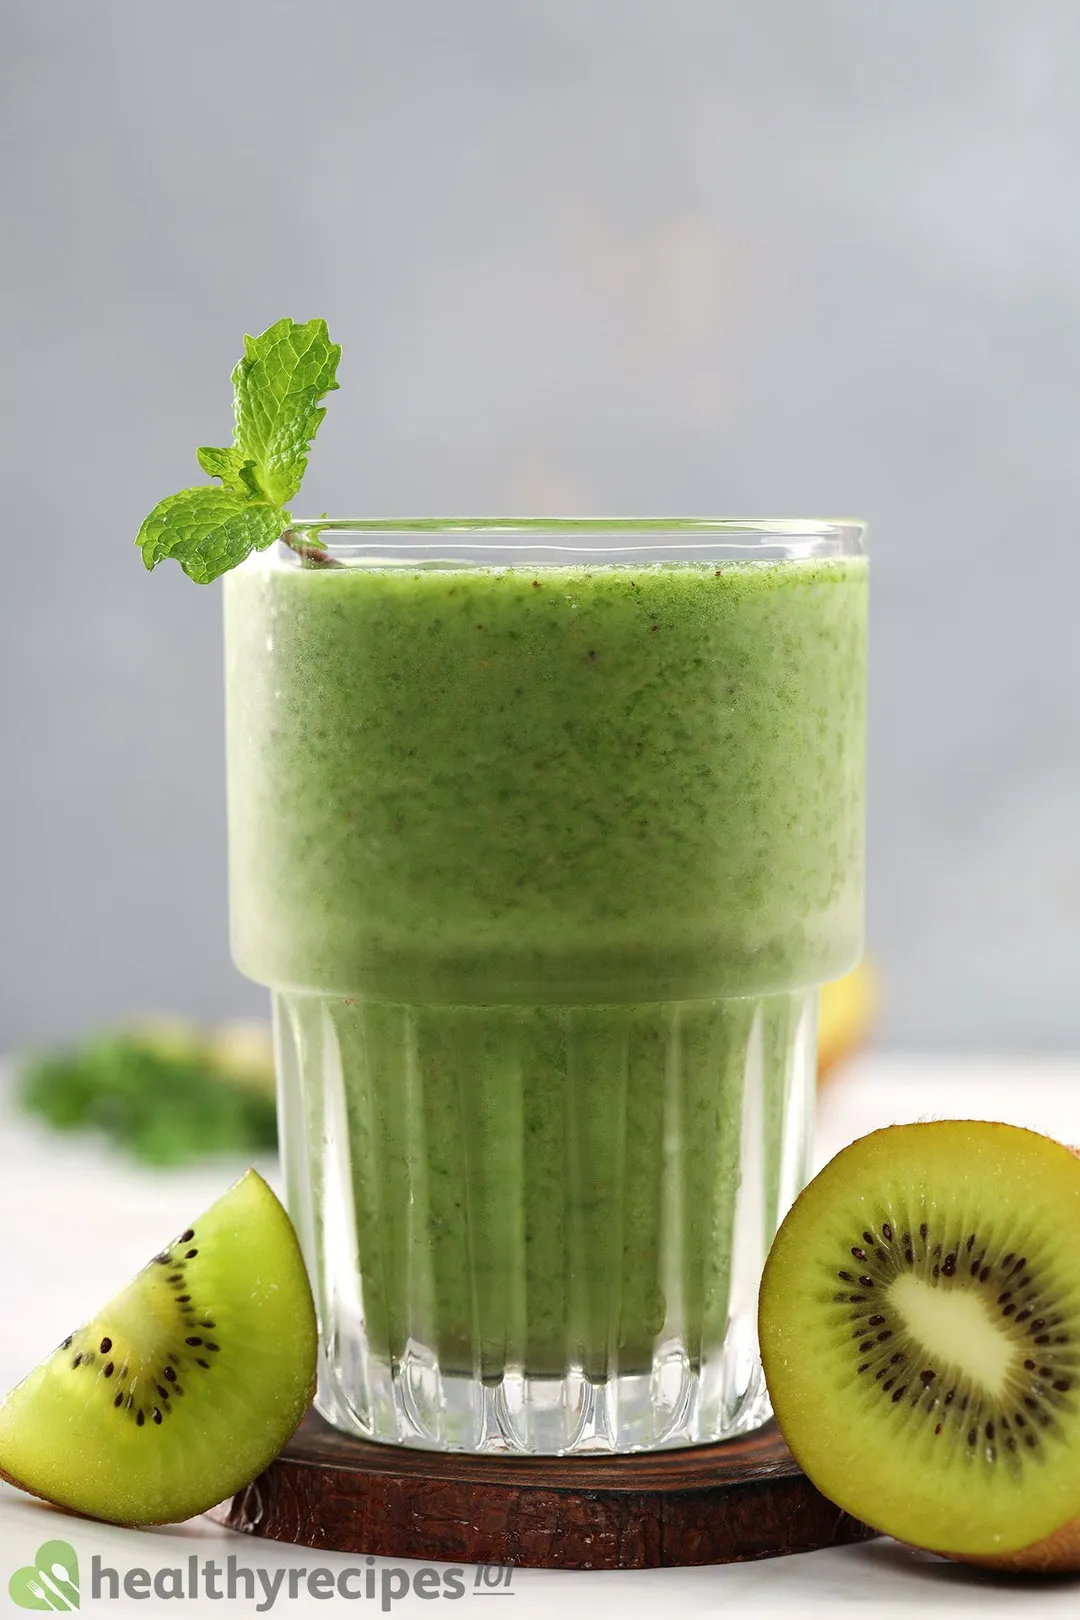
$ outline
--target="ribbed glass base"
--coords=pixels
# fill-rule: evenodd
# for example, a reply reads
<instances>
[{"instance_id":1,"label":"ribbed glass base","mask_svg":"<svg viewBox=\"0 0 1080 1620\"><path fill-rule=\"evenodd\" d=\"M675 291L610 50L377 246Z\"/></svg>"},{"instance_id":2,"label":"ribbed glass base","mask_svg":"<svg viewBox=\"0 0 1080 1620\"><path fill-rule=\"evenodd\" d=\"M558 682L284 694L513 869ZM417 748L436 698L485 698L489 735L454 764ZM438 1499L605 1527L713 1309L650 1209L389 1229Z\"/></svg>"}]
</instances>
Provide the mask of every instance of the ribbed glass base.
<instances>
[{"instance_id":1,"label":"ribbed glass base","mask_svg":"<svg viewBox=\"0 0 1080 1620\"><path fill-rule=\"evenodd\" d=\"M633 1451L708 1442L754 1429L769 1416L755 1332L757 1284L773 1232L805 1179L815 1064L815 991L763 998L593 1007L451 1007L278 992L274 998L283 1146L289 1202L311 1270L322 1328L318 1407L334 1425L369 1438L436 1449L544 1454Z\"/></svg>"}]
</instances>

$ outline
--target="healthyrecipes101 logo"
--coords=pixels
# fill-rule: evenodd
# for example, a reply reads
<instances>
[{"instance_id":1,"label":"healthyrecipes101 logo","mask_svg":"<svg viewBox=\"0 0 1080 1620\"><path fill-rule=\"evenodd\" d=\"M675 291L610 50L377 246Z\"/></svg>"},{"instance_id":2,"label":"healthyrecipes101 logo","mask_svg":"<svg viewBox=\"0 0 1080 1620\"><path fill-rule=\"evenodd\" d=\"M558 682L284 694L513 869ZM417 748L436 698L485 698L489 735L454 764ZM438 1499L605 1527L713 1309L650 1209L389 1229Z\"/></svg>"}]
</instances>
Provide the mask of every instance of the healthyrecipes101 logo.
<instances>
[{"instance_id":1,"label":"healthyrecipes101 logo","mask_svg":"<svg viewBox=\"0 0 1080 1620\"><path fill-rule=\"evenodd\" d=\"M80 1605L79 1564L75 1549L65 1541L51 1540L39 1547L33 1563L16 1571L9 1581L9 1594L16 1605L25 1609L59 1611L78 1609Z\"/></svg>"},{"instance_id":2,"label":"healthyrecipes101 logo","mask_svg":"<svg viewBox=\"0 0 1080 1620\"><path fill-rule=\"evenodd\" d=\"M91 1560L86 1595L93 1602L156 1598L206 1601L243 1598L254 1604L255 1613L268 1613L280 1599L291 1600L302 1598L362 1600L377 1604L384 1614L405 1597L456 1600L466 1596L515 1595L511 1590L512 1568L495 1565L407 1568L378 1564L374 1556L366 1556L363 1564L332 1570L326 1567L250 1567L231 1554L223 1563L193 1554L178 1564L151 1571L137 1566L122 1571L107 1565L95 1554ZM80 1609L80 1569L76 1550L65 1541L49 1540L38 1548L34 1561L15 1572L8 1583L12 1602L24 1609L60 1612Z\"/></svg>"}]
</instances>

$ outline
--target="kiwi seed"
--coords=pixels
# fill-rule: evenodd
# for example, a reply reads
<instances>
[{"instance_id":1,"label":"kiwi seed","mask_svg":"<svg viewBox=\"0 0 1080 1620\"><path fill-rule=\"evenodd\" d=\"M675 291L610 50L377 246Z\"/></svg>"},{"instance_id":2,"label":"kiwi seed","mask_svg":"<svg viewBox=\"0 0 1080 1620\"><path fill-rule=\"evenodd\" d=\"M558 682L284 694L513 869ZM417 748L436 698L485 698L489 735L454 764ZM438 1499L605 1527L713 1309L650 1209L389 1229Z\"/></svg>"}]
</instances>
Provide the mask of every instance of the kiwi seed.
<instances>
[{"instance_id":1,"label":"kiwi seed","mask_svg":"<svg viewBox=\"0 0 1080 1620\"><path fill-rule=\"evenodd\" d=\"M193 1365L208 1371L211 1364L202 1356L193 1357L185 1352L192 1350L220 1352L220 1344L207 1342L201 1335L189 1334L184 1336L185 1354L170 1350L156 1368L148 1363L153 1360L133 1344L123 1349L123 1362L117 1375L116 1358L111 1355L117 1342L115 1329L96 1337L97 1349L77 1350L71 1361L72 1371L92 1372L97 1377L97 1356L111 1356L100 1369L100 1377L111 1380L115 1375L123 1386L128 1377L128 1361L132 1360L137 1370L129 1388L121 1390L112 1400L112 1407L141 1429L146 1426L146 1411L135 1403L135 1385L145 1377L153 1387L161 1403L150 1410L154 1424L160 1426L172 1410L171 1397L183 1395L183 1388L178 1379L178 1369ZM174 1296L173 1303L177 1309L177 1325L186 1326L192 1314L191 1295ZM60 1348L70 1347L85 1334L69 1335ZM167 1284L179 1283L181 1275L178 1271L164 1278ZM215 1328L215 1321L208 1316L199 1326ZM155 1257L156 1262L169 1261L169 1254L165 1251ZM194 1234L191 1229L181 1237L180 1242L188 1242ZM197 1258L193 1250L186 1258Z\"/></svg>"},{"instance_id":2,"label":"kiwi seed","mask_svg":"<svg viewBox=\"0 0 1080 1620\"><path fill-rule=\"evenodd\" d=\"M937 1367L923 1365L907 1402L909 1412L926 1417L957 1402L958 1421L935 1421L934 1434L948 1444L979 1445L986 1463L998 1460L996 1425L1021 1401L1045 1429L1053 1429L1058 1412L1078 1377L1078 1359L1071 1333L1052 1334L1046 1330L1068 1324L1055 1307L1052 1281L1033 1269L1026 1278L1040 1314L1018 1323L1011 1290L1001 1284L1028 1267L1027 1257L1010 1250L999 1253L991 1235L948 1233L938 1243L928 1221L919 1222L917 1240L904 1235L904 1249L898 1254L892 1243L893 1222L884 1211L876 1230L862 1229L861 1240L842 1247L866 1267L856 1280L859 1292L837 1293L833 1302L847 1306L838 1325L858 1344L857 1378L870 1374L894 1406L909 1394L908 1385L896 1388L896 1378L885 1373L906 1360L925 1361L925 1353L900 1310L889 1304L889 1292L901 1275L912 1275L932 1285L963 1287L979 1296L986 1311L1020 1350L1026 1344L1043 1350L1041 1362L1027 1355L1021 1369L1035 1377L1021 1380L1019 1366L1011 1371L998 1401L958 1363L948 1368L951 1386L939 1396ZM979 1259L963 1283L955 1283L958 1253L979 1247ZM841 1264L834 1273L838 1282L852 1285L854 1275ZM939 1265L933 1257L944 1251L945 1261Z\"/></svg>"}]
</instances>

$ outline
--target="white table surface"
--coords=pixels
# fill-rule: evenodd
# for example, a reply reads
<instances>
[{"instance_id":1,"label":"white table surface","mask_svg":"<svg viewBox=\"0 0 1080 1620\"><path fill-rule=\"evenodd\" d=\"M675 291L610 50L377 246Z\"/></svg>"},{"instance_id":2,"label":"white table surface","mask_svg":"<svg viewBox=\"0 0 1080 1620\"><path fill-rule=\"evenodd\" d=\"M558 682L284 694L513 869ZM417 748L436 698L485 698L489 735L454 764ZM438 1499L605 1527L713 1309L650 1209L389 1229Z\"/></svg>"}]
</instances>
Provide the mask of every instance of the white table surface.
<instances>
[{"instance_id":1,"label":"white table surface","mask_svg":"<svg viewBox=\"0 0 1080 1620\"><path fill-rule=\"evenodd\" d=\"M0 1085L0 1390L11 1385L134 1273L180 1223L214 1200L239 1164L164 1174L139 1171L94 1142L59 1139L16 1117ZM754 1563L678 1570L599 1573L514 1570L510 1590L515 1620L536 1616L698 1617L959 1614L981 1611L988 1616L1080 1616L1080 1577L1046 1582L1010 1580L916 1554L886 1539L861 1545ZM883 1124L929 1117L977 1117L1008 1120L1080 1143L1080 1059L950 1060L870 1057L858 1061L828 1087L820 1110L817 1159L821 1163L852 1138ZM11 1615L23 1614L6 1594L9 1575L31 1560L39 1543L56 1536L74 1544L82 1562L84 1615L254 1615L257 1602L240 1597L179 1602L154 1597L92 1600L87 1579L92 1557L123 1571L185 1567L192 1553L224 1566L230 1553L243 1565L267 1570L362 1567L363 1558L316 1552L226 1532L203 1520L161 1531L128 1531L67 1517L0 1485L0 1602ZM288 1597L287 1584L269 1612L278 1617L382 1613L381 1601ZM433 1614L432 1603L411 1593L390 1606L394 1615ZM476 1592L468 1569L465 1596L449 1613L471 1613Z\"/></svg>"}]
</instances>

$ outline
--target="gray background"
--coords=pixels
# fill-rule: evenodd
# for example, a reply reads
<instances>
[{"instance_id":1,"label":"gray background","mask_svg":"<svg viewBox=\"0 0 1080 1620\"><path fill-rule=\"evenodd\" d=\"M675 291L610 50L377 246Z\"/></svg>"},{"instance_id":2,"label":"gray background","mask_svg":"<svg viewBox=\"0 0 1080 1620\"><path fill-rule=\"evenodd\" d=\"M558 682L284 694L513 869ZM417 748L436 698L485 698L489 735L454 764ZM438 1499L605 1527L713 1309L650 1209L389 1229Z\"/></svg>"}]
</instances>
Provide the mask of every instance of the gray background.
<instances>
[{"instance_id":1,"label":"gray background","mask_svg":"<svg viewBox=\"0 0 1080 1620\"><path fill-rule=\"evenodd\" d=\"M0 1045L46 1039L140 1009L223 1016L265 1005L229 966L226 935L219 596L166 567L146 577L130 542L156 498L197 478L194 447L229 436L229 372L242 335L287 314L325 315L346 356L301 502L309 512L856 513L872 520L876 550L872 683L870 937L886 975L888 1044L1020 1048L1080 1045L1080 532L1080 109L1080 10L1073 1L914 0L872 7L863 0L395 0L391 3L242 0L6 0L0 20L2 464L7 552L0 602L2 676Z\"/></svg>"}]
</instances>

